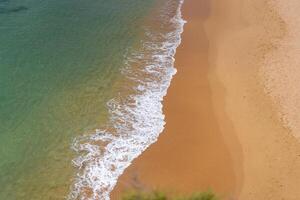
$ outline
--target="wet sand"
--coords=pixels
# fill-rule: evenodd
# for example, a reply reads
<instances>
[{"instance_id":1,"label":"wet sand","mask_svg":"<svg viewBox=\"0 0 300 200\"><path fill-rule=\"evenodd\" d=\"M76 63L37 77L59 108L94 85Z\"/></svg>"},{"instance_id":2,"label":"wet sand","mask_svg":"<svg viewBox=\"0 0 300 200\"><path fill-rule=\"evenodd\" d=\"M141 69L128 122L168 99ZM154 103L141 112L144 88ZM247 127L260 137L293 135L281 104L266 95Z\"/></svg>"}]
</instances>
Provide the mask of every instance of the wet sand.
<instances>
[{"instance_id":1,"label":"wet sand","mask_svg":"<svg viewBox=\"0 0 300 200\"><path fill-rule=\"evenodd\" d=\"M300 200L300 194L300 143L283 124L277 115L278 109L265 92L264 77L259 73L268 53L278 48L273 41L283 38L287 31L283 21L270 1L254 0L230 0L224 1L210 0L186 0L183 7L183 15L188 22L185 27L182 44L178 49L176 56L176 67L179 71L173 80L164 102L164 109L167 124L157 143L154 144L138 158L133 163L120 178L117 186L112 195L112 199L119 199L123 191L135 188L145 190L159 189L174 193L180 193L200 191L211 189L224 199L259 200L276 199Z\"/></svg>"},{"instance_id":2,"label":"wet sand","mask_svg":"<svg viewBox=\"0 0 300 200\"><path fill-rule=\"evenodd\" d=\"M215 116L212 98L212 93L208 75L210 69L209 58L209 42L204 27L204 23L210 15L211 4L207 1L187 0L183 6L183 18L189 22L185 26L181 45L177 50L175 67L179 70L172 82L167 95L164 101L164 112L166 115L166 126L164 131L159 138L158 142L154 144L128 168L124 174L120 179L119 184L115 190L112 197L118 199L120 192L117 191L133 187L140 187L144 189L158 189L185 192L212 189L221 194L227 194L234 195L237 187L237 177L235 167L228 146L225 142L216 116ZM233 128L230 122L226 120L228 125L226 132L227 136L234 145L237 152L241 152L235 137Z\"/></svg>"}]
</instances>

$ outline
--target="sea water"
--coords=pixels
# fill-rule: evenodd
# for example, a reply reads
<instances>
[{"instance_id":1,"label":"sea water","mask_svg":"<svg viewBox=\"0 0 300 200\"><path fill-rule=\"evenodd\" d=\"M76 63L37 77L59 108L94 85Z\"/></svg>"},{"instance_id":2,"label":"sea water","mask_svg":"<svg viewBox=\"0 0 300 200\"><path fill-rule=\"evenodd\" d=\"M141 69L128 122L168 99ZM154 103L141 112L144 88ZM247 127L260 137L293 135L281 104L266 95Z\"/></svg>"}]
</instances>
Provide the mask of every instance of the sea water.
<instances>
[{"instance_id":1,"label":"sea water","mask_svg":"<svg viewBox=\"0 0 300 200\"><path fill-rule=\"evenodd\" d=\"M0 0L0 199L11 200L19 199L26 200L61 199L109 199L109 194L116 184L117 179L136 157L140 155L147 147L156 141L164 126L164 116L162 112L162 102L175 72L174 63L175 50L179 44L184 22L181 18L180 9L182 2L178 0L109 0L53 0L49 1L27 0Z\"/></svg>"}]
</instances>

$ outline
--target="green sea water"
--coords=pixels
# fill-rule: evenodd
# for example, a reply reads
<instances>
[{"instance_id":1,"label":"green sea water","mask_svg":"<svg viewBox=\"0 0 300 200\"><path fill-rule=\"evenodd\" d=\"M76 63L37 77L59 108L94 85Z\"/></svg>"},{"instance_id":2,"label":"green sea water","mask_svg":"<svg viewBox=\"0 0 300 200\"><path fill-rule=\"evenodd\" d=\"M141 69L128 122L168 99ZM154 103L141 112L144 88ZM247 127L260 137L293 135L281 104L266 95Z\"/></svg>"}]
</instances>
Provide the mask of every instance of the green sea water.
<instances>
[{"instance_id":1,"label":"green sea water","mask_svg":"<svg viewBox=\"0 0 300 200\"><path fill-rule=\"evenodd\" d=\"M0 200L27 200L64 199L69 191L74 173L72 165L73 152L70 147L74 137L98 127L99 123L104 122L107 118L106 102L114 95L115 89L121 76L120 70L126 50L139 40L140 24L154 5L155 0L43 0L0 0Z\"/></svg>"}]
</instances>

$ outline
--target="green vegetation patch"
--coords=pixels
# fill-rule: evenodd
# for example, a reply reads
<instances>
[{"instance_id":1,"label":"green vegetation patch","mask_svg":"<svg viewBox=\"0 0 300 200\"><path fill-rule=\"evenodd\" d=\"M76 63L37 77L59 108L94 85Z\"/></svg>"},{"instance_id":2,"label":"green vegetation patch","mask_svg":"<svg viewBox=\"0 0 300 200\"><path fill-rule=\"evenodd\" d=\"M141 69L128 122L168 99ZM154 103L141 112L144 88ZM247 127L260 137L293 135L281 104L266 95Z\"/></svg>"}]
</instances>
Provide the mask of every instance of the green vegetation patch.
<instances>
[{"instance_id":1,"label":"green vegetation patch","mask_svg":"<svg viewBox=\"0 0 300 200\"><path fill-rule=\"evenodd\" d=\"M174 196L170 197L166 194L163 192L156 191L147 193L145 192L141 192L133 191L128 193L121 199L124 200L219 200L219 198L212 192L203 192L195 193L191 195L187 196Z\"/></svg>"}]
</instances>

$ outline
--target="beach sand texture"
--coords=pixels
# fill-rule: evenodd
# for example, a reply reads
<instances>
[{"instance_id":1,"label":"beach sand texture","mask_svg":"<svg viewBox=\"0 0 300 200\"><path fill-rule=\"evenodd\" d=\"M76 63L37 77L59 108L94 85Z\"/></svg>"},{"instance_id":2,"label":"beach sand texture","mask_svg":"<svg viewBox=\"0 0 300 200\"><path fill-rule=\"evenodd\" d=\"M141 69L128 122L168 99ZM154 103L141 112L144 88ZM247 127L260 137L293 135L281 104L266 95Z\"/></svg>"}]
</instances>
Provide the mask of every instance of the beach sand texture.
<instances>
[{"instance_id":1,"label":"beach sand texture","mask_svg":"<svg viewBox=\"0 0 300 200\"><path fill-rule=\"evenodd\" d=\"M300 103L300 80L299 76L300 72L300 39L299 41L300 33L300 19L299 15L300 11L300 2L295 0L287 1L289 2L277 0L275 4L279 14L284 22L286 31L284 37L279 39L274 37L273 43L277 45L277 49L270 52L266 55L265 63L261 69L261 73L263 74L267 91L276 103L280 110L279 116L283 121L285 126L290 129L292 134L300 139L300 117L299 113Z\"/></svg>"},{"instance_id":2,"label":"beach sand texture","mask_svg":"<svg viewBox=\"0 0 300 200\"><path fill-rule=\"evenodd\" d=\"M120 178L119 182L112 195L112 199L119 199L122 192L129 188L148 189L164 189L171 192L190 192L211 189L219 194L223 199L260 200L300 200L300 141L293 136L298 133L299 120L297 112L299 108L297 85L299 81L297 75L297 54L298 44L294 41L297 37L298 29L290 30L296 26L300 26L297 22L297 15L298 3L294 1L238 0L219 1L215 0L186 0L183 7L183 15L188 22L185 27L182 43L176 54L176 65L178 72L173 80L167 96L164 101L164 109L167 124L157 143L154 144L138 158L133 163Z\"/></svg>"}]
</instances>

